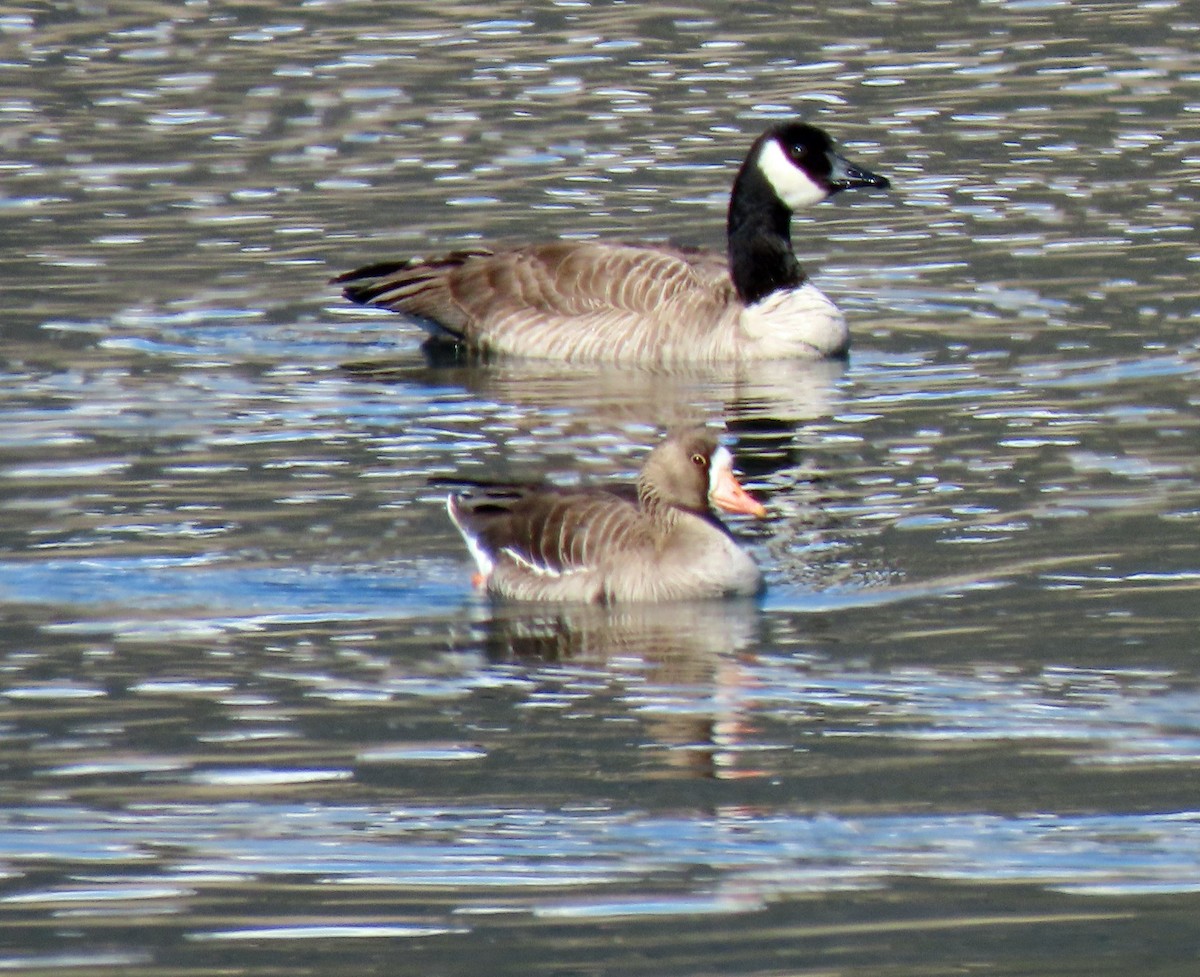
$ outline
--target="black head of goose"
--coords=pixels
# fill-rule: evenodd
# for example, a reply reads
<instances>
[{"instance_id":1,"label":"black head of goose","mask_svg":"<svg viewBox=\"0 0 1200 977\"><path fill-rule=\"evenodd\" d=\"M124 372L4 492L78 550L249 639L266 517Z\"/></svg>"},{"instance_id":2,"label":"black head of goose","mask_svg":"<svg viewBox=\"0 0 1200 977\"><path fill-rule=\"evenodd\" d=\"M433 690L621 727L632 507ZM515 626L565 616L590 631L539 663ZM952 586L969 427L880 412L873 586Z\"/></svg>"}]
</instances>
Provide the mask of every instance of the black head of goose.
<instances>
[{"instance_id":1,"label":"black head of goose","mask_svg":"<svg viewBox=\"0 0 1200 977\"><path fill-rule=\"evenodd\" d=\"M433 258L374 264L332 279L352 302L391 309L411 316L436 337L459 342L477 351L581 362L630 364L721 363L781 358L817 358L844 355L850 342L846 323L838 308L808 281L791 247L791 213L848 188L889 186L890 181L844 159L823 130L796 120L771 126L753 143L734 181L728 210L726 255L663 245L589 241L562 241L509 248L464 250Z\"/></svg>"},{"instance_id":2,"label":"black head of goose","mask_svg":"<svg viewBox=\"0 0 1200 977\"><path fill-rule=\"evenodd\" d=\"M740 548L713 511L714 505L726 511L763 516L766 510L736 481L731 454L708 428L693 427L671 433L646 457L633 492L620 489L477 485L447 498L447 509L478 566L475 584L495 596L527 600L608 602L681 600L755 594L762 588L762 577L752 558Z\"/></svg>"}]
</instances>

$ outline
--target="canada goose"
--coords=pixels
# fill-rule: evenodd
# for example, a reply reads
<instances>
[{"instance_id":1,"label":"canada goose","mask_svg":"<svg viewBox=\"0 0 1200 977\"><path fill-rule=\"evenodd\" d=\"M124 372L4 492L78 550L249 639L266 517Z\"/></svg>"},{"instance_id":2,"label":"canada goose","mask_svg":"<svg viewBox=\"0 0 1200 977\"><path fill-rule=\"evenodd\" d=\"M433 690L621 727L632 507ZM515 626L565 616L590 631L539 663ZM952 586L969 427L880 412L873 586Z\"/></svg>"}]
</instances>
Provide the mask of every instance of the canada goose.
<instances>
[{"instance_id":1,"label":"canada goose","mask_svg":"<svg viewBox=\"0 0 1200 977\"><path fill-rule=\"evenodd\" d=\"M502 249L469 249L434 258L375 264L333 278L352 302L386 308L411 315L434 336L459 342L476 351L584 362L631 364L719 363L787 357L820 358L845 354L849 332L840 310L808 281L791 248L791 212L853 187L889 187L889 180L846 161L823 130L797 120L771 126L753 143L733 183L727 218L727 258L712 252L663 245L589 241L561 241Z\"/></svg>"},{"instance_id":2,"label":"canada goose","mask_svg":"<svg viewBox=\"0 0 1200 977\"><path fill-rule=\"evenodd\" d=\"M517 599L606 602L679 600L757 594L763 578L751 557L741 549L710 507L714 504L727 511L763 516L767 510L741 487L734 474L732 456L709 428L692 427L670 434L646 457L633 490L539 486L478 486L447 498L447 510L478 566L475 583L492 595Z\"/></svg>"}]
</instances>

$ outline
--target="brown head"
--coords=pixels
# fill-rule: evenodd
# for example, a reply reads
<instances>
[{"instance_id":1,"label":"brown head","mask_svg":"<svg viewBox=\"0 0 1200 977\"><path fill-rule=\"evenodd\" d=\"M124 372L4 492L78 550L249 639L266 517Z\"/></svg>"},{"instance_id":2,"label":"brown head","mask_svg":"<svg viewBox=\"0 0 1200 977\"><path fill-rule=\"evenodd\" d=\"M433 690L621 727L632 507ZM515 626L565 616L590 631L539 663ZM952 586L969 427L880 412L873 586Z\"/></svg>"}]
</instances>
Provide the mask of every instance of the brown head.
<instances>
[{"instance_id":1,"label":"brown head","mask_svg":"<svg viewBox=\"0 0 1200 977\"><path fill-rule=\"evenodd\" d=\"M665 505L700 513L709 513L714 505L726 511L761 516L766 514L765 508L741 487L733 471L733 458L728 449L721 445L715 431L702 426L673 430L647 457L638 479L638 495L643 505L649 508Z\"/></svg>"}]
</instances>

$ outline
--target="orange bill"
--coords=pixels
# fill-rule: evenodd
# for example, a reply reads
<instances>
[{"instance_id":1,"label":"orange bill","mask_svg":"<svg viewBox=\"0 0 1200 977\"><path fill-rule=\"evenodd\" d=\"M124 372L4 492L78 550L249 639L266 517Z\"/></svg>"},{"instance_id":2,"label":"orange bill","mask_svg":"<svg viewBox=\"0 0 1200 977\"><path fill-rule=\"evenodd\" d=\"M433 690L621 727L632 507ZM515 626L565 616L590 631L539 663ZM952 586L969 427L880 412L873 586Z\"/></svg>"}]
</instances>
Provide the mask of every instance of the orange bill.
<instances>
[{"instance_id":1,"label":"orange bill","mask_svg":"<svg viewBox=\"0 0 1200 977\"><path fill-rule=\"evenodd\" d=\"M731 469L723 466L714 473L714 485L710 493L710 501L724 511L763 517L767 514L766 508L741 486Z\"/></svg>"}]
</instances>

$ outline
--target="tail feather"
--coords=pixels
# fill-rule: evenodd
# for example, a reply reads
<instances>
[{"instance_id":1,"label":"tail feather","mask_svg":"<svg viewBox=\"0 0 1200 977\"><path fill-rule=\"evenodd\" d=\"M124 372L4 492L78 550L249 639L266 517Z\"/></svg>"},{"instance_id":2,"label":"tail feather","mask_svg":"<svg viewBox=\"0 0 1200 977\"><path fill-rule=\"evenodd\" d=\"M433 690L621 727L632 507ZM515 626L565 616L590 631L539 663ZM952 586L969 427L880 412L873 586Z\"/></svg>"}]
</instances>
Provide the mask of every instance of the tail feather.
<instances>
[{"instance_id":1,"label":"tail feather","mask_svg":"<svg viewBox=\"0 0 1200 977\"><path fill-rule=\"evenodd\" d=\"M342 285L345 299L358 304L385 308L415 316L424 328L435 334L448 335L458 341L467 322L462 310L456 305L447 285L448 275L474 257L489 255L491 250L479 248L460 250L430 259L416 257L405 260L376 263L339 275L331 280L331 284Z\"/></svg>"},{"instance_id":2,"label":"tail feather","mask_svg":"<svg viewBox=\"0 0 1200 977\"><path fill-rule=\"evenodd\" d=\"M364 280L359 284L346 284L342 294L349 300L362 305L374 305L404 310L405 302L431 287L437 287L438 281L434 274L419 268L400 266L387 273Z\"/></svg>"},{"instance_id":3,"label":"tail feather","mask_svg":"<svg viewBox=\"0 0 1200 977\"><path fill-rule=\"evenodd\" d=\"M379 262L344 273L330 279L330 284L343 284L388 276L412 266L413 258L402 261L393 261Z\"/></svg>"}]
</instances>

